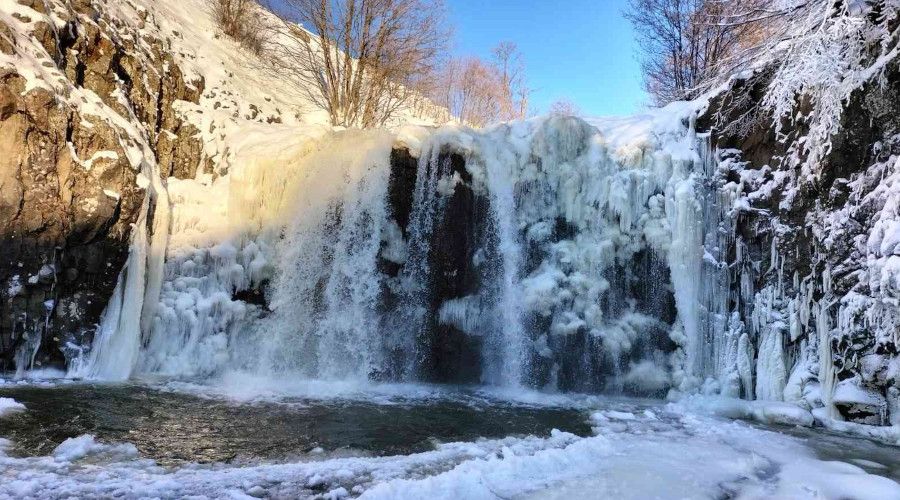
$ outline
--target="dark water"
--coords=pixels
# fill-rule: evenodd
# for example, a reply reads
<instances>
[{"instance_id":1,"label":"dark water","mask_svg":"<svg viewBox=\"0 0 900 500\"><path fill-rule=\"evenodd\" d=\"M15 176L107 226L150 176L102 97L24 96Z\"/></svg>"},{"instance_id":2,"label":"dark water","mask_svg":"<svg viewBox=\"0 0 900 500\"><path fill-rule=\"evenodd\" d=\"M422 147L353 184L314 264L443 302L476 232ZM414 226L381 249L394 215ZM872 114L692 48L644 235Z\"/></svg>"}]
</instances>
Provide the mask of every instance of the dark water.
<instances>
[{"instance_id":1,"label":"dark water","mask_svg":"<svg viewBox=\"0 0 900 500\"><path fill-rule=\"evenodd\" d=\"M267 403L241 404L131 385L77 385L47 387L0 387L0 396L11 397L25 405L28 411L0 420L0 435L14 441L13 454L23 456L47 455L66 438L93 433L100 441L133 443L144 457L156 459L162 464L274 460L287 460L320 447L328 453L345 451L378 455L408 454L432 449L435 442L469 441L482 437L487 438L529 434L546 435L554 428L585 436L591 434L585 411L557 408L538 408L501 403L475 405L460 401L427 401L387 404L347 401L298 400L290 403Z\"/></svg>"}]
</instances>

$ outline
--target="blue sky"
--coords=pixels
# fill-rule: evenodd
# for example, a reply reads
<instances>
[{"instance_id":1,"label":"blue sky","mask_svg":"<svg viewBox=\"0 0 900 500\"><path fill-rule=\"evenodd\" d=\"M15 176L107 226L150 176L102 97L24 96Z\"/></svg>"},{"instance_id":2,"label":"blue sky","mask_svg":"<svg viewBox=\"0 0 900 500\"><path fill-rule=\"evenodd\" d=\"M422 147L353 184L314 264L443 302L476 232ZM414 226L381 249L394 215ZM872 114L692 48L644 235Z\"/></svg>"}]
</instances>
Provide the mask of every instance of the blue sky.
<instances>
[{"instance_id":1,"label":"blue sky","mask_svg":"<svg viewBox=\"0 0 900 500\"><path fill-rule=\"evenodd\" d=\"M486 59L490 58L492 48L500 41L516 42L523 55L528 83L534 90L531 99L533 107L539 112L546 111L553 102L559 99L567 99L575 103L584 114L596 116L632 114L642 109L647 101L641 82L640 66L636 59L636 42L630 24L621 16L628 0L445 0L450 20L454 28L453 53L457 56L479 56ZM276 8L280 0L273 0Z\"/></svg>"},{"instance_id":2,"label":"blue sky","mask_svg":"<svg viewBox=\"0 0 900 500\"><path fill-rule=\"evenodd\" d=\"M636 59L636 44L630 24L621 16L628 0L445 0L455 30L454 51L457 55L475 55L488 58L492 47L501 40L515 41L523 55L529 84L533 88L532 101L539 111L544 111L557 99L565 98L573 102L587 115L615 115L630 114L641 110L647 101L641 82L640 66Z\"/></svg>"}]
</instances>

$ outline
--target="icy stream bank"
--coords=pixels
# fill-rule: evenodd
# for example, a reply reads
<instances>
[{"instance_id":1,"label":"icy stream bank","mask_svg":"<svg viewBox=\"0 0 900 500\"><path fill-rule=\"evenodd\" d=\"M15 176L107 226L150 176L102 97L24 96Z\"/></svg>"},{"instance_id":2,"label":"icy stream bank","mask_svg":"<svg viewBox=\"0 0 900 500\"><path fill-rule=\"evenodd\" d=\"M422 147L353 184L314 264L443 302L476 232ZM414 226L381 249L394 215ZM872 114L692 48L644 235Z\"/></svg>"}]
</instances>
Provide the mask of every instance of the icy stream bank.
<instances>
[{"instance_id":1,"label":"icy stream bank","mask_svg":"<svg viewBox=\"0 0 900 500\"><path fill-rule=\"evenodd\" d=\"M703 416L664 403L579 396L550 397L551 406L509 402L495 395L448 391L437 387L396 387L389 399L376 395L368 403L360 392L357 404L345 399L280 397L250 404L142 387L69 385L58 388L7 388L0 392L22 398L32 409L6 417L11 429L27 429L29 419L43 419L58 402L73 410L70 391L87 391L85 423L100 431L131 435L138 445L86 435L53 435L59 445L36 456L22 456L20 443L46 441L46 431L32 437L17 430L16 441L0 440L0 498L182 498L190 495L199 498L548 498L733 498L846 498L886 500L900 498L900 465L892 449L861 441L832 442L824 435L794 437L749 425ZM248 442L259 421L250 415L265 415L268 432L302 437L306 431L332 439L320 442L288 442L285 455L239 457L216 463L159 463L146 455L161 456L159 447L180 439L207 451L219 449L266 450L267 443ZM398 453L380 444L366 450L343 444L342 439L358 440L361 432L384 438L410 439L411 433L384 433L384 425L405 425L403 415L418 415L423 449ZM178 418L167 424L164 417L148 423L142 405L177 409ZM554 425L580 428L579 435L542 426L528 429L529 423L559 411ZM498 421L503 421L500 437L478 438ZM315 429L322 412L331 414L332 427ZM159 425L171 427L163 439L150 435ZM455 441L447 432L456 426L462 430ZM485 411L482 423L470 418ZM134 412L130 420L122 420L123 413Z\"/></svg>"}]
</instances>

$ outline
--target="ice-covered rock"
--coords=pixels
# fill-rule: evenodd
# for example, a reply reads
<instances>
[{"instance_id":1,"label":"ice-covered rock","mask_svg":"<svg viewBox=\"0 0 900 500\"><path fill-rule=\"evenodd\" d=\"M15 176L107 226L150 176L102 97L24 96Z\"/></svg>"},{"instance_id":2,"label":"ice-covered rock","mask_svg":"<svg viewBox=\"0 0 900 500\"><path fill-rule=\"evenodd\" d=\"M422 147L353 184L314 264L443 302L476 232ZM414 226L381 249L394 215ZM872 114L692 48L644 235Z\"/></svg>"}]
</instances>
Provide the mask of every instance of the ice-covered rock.
<instances>
[{"instance_id":1,"label":"ice-covered rock","mask_svg":"<svg viewBox=\"0 0 900 500\"><path fill-rule=\"evenodd\" d=\"M22 404L18 402L11 398L4 397L0 397L0 417L4 417L12 414L20 412L25 411L26 407Z\"/></svg>"}]
</instances>

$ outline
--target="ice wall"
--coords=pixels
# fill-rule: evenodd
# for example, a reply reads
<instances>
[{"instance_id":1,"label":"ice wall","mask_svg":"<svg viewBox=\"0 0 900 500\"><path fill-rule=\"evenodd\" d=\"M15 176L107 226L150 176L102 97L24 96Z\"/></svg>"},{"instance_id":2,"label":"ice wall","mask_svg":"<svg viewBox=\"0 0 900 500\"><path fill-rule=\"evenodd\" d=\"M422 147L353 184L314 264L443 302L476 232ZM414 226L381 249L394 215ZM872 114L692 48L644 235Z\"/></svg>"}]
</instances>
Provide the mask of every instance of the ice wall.
<instances>
[{"instance_id":1,"label":"ice wall","mask_svg":"<svg viewBox=\"0 0 900 500\"><path fill-rule=\"evenodd\" d=\"M403 130L399 136L386 132L316 131L245 139L227 173L167 182L172 211L152 211L170 219L164 266L147 247L148 231L136 231L131 259L85 365L72 373L105 378L126 378L132 373L203 378L237 370L271 378L316 378L360 380L431 380L663 395L667 389L751 394L753 374L770 366L757 359L729 295L735 185L723 182L729 163L692 129L695 109L681 105L625 121L587 121L556 115L479 131L459 127ZM390 158L401 146L418 158L413 171L400 172ZM787 382L776 372L758 390L769 390ZM406 189L396 182L401 173L415 179ZM780 329L765 330L776 344Z\"/></svg>"}]
</instances>

